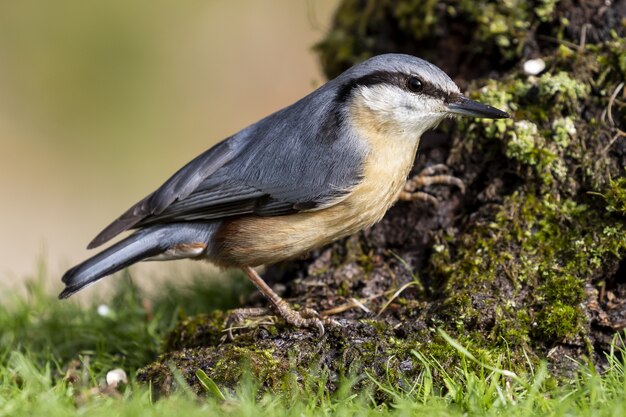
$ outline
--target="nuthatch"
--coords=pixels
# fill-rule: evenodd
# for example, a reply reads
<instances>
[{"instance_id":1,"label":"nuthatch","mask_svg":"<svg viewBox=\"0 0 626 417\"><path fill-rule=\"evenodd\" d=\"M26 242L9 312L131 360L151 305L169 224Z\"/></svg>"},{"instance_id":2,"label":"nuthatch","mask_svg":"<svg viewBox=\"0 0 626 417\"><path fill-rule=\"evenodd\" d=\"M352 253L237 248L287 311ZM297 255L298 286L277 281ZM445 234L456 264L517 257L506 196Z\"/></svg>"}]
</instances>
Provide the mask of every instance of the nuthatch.
<instances>
[{"instance_id":1,"label":"nuthatch","mask_svg":"<svg viewBox=\"0 0 626 417\"><path fill-rule=\"evenodd\" d=\"M464 97L454 82L439 68L419 58L400 54L387 54L374 57L351 68L302 99L242 130L201 154L178 171L159 188L133 206L102 231L87 247L93 249L128 229L138 229L135 233L66 272L62 280L67 286L58 297L65 298L104 277L139 261L189 258L207 260L221 267L243 269L254 284L270 301L278 314L294 326L318 327L323 332L323 321L311 309L295 310L275 293L252 268L289 259L375 224L398 199L424 198L424 193L416 192L417 186L438 183L462 185L459 179L440 173L438 168L426 170L412 180L406 181L414 162L421 135L449 116L460 115L488 118L507 118L507 113Z\"/></svg>"}]
</instances>

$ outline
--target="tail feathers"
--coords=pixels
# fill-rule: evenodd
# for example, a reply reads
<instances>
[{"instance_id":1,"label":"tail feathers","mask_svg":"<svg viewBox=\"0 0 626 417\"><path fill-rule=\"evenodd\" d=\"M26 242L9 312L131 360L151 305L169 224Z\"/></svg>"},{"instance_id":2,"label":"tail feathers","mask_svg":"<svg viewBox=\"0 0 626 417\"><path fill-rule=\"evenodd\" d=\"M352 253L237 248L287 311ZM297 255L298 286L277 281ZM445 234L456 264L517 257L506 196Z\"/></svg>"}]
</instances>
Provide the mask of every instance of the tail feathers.
<instances>
[{"instance_id":1,"label":"tail feathers","mask_svg":"<svg viewBox=\"0 0 626 417\"><path fill-rule=\"evenodd\" d=\"M109 275L140 261L160 255L176 245L203 242L208 242L211 234L215 228L213 224L173 224L165 226L156 226L140 230L134 234L99 253L67 271L62 278L62 282L66 284L66 288L59 294L59 299L65 299L87 286Z\"/></svg>"}]
</instances>

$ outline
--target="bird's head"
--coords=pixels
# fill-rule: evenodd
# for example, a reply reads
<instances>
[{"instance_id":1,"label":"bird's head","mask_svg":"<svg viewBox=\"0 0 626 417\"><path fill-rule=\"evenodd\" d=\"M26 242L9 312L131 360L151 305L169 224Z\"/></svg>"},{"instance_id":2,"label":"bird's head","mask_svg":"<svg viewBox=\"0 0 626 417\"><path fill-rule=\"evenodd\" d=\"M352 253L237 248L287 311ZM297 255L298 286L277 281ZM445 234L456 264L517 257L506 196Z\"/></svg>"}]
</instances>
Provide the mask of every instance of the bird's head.
<instances>
[{"instance_id":1,"label":"bird's head","mask_svg":"<svg viewBox=\"0 0 626 417\"><path fill-rule=\"evenodd\" d=\"M351 112L359 119L368 121L369 129L375 129L384 133L412 137L419 136L425 131L436 126L444 118L457 115L494 119L510 117L507 113L490 106L471 100L462 95L457 85L440 69L434 65L417 57L400 54L387 54L374 57L350 69L339 77L337 100L347 104Z\"/></svg>"}]
</instances>

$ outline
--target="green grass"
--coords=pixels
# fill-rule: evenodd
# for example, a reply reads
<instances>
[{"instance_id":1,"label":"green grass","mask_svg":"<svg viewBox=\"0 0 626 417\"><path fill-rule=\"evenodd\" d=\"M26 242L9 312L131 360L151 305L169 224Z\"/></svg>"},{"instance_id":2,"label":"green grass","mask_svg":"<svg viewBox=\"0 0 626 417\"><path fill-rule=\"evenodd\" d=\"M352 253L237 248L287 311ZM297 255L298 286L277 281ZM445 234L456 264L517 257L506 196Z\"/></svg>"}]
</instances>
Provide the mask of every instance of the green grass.
<instances>
[{"instance_id":1,"label":"green grass","mask_svg":"<svg viewBox=\"0 0 626 417\"><path fill-rule=\"evenodd\" d=\"M454 340L442 334L465 359L457 369L444 369L435 361L416 352L412 352L425 366L421 375L401 388L382 380L375 380L367 375L352 375L340 384L340 388L333 394L324 391L323 369L318 381L283 395L260 392L258 383L250 376L243 379L236 391L228 391L216 385L201 372L197 374L206 388L206 396L198 398L183 386L166 398L154 399L149 388L134 381L135 370L156 358L160 342L179 316L233 306L242 292L249 291L249 287L239 276L219 280L196 280L185 288L165 288L162 296L148 301L127 279L119 280L119 290L107 303L109 314L100 315L97 308L104 300L95 300L86 306L71 302L60 302L51 294L44 292L40 281L28 284L28 296L4 296L0 305L0 416L51 416L74 415L101 416L266 416L315 416L319 415L348 416L529 416L626 416L626 380L623 344L621 338L616 339L614 350L608 354L608 369L601 374L588 364L579 364L579 374L570 381L558 381L551 376L545 364L530 369L527 375L514 375L498 364L481 363ZM104 389L106 372L120 366L130 375L130 383L119 390ZM390 400L380 403L381 393ZM354 387L370 386L365 390Z\"/></svg>"}]
</instances>

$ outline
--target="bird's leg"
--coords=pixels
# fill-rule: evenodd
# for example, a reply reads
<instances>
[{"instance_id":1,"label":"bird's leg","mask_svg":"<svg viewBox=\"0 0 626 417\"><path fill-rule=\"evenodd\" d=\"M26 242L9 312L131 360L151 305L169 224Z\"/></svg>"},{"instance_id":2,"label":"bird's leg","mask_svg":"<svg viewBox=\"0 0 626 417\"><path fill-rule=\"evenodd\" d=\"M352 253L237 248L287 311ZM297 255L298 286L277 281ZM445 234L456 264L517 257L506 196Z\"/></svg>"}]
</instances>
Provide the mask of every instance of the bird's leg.
<instances>
[{"instance_id":1,"label":"bird's leg","mask_svg":"<svg viewBox=\"0 0 626 417\"><path fill-rule=\"evenodd\" d=\"M289 304L274 292L253 268L247 266L242 268L252 282L257 288L272 304L276 313L288 323L296 327L313 327L318 329L320 336L324 334L324 323L329 324L334 322L328 319L320 319L319 315L315 310L308 308L304 308L298 311L294 310ZM266 316L269 310L264 308L258 309L240 309L235 311L230 322L235 321L241 321L248 317L253 317Z\"/></svg>"},{"instance_id":2,"label":"bird's leg","mask_svg":"<svg viewBox=\"0 0 626 417\"><path fill-rule=\"evenodd\" d=\"M438 202L436 198L430 194L417 190L426 186L433 185L453 185L459 188L462 193L466 190L463 181L456 177L447 174L448 170L447 166L443 164L437 164L424 169L418 174L414 176L406 182L404 188L401 192L398 199L404 201L422 200L436 205Z\"/></svg>"}]
</instances>

